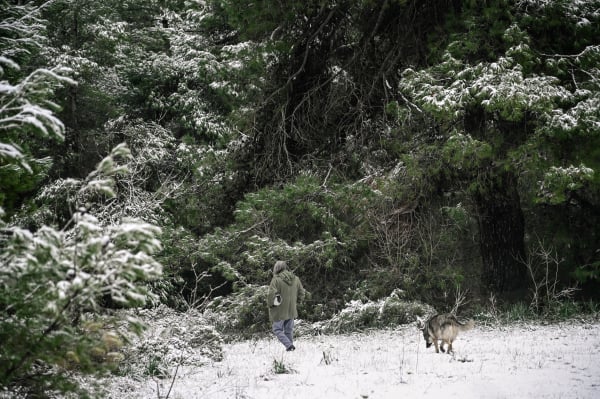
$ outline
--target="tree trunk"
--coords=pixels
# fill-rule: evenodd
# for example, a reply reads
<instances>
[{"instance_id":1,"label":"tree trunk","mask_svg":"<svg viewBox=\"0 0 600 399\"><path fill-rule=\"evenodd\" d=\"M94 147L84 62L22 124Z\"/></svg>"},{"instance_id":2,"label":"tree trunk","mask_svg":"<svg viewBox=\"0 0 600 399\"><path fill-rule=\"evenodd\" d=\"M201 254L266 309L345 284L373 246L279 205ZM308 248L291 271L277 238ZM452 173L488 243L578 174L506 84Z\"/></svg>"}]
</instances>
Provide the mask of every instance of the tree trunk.
<instances>
[{"instance_id":1,"label":"tree trunk","mask_svg":"<svg viewBox=\"0 0 600 399\"><path fill-rule=\"evenodd\" d=\"M511 173L501 171L499 175L493 174L487 176L486 184L481 186L475 196L476 207L477 205L480 242L480 248L483 264L482 280L484 284L490 291L502 294L518 291L526 287L526 268L522 262L525 258L524 231L524 219L520 204L520 200L516 185L516 177Z\"/></svg>"}]
</instances>

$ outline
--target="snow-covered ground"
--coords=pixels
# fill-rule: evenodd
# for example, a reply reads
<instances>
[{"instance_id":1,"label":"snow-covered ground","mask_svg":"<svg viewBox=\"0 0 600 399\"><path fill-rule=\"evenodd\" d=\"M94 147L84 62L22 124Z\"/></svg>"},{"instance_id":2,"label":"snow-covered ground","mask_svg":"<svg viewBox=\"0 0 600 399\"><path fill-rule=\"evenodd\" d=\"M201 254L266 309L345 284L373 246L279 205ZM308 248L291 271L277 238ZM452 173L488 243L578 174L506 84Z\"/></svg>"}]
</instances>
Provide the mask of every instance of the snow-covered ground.
<instances>
[{"instance_id":1,"label":"snow-covered ground","mask_svg":"<svg viewBox=\"0 0 600 399\"><path fill-rule=\"evenodd\" d=\"M600 321L543 325L532 323L507 326L477 326L472 330L460 334L454 344L455 355L435 354L433 347L426 349L422 336L415 326L402 326L395 329L346 335L296 337L296 352L287 352L273 337L224 345L224 358L201 367L185 367L178 369L169 397L173 399L292 398L325 398L329 399L368 398L402 398L435 397L452 398L600 398ZM124 377L114 377L108 385L111 398L166 398L171 379L135 381Z\"/></svg>"}]
</instances>

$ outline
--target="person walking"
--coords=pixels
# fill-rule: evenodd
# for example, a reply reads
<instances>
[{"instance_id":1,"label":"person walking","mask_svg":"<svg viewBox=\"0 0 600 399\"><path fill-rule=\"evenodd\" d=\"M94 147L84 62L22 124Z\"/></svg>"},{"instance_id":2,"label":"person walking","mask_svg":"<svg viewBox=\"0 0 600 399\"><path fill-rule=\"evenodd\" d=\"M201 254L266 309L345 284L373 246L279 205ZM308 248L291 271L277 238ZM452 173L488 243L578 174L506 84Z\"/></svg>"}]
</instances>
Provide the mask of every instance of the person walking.
<instances>
[{"instance_id":1,"label":"person walking","mask_svg":"<svg viewBox=\"0 0 600 399\"><path fill-rule=\"evenodd\" d=\"M297 302L305 299L306 292L299 278L289 269L285 261L277 261L273 268L273 275L268 292L268 306L270 322L272 323L272 331L279 340L285 347L287 351L292 351L296 349L293 343L293 339L294 319L298 317L297 306Z\"/></svg>"}]
</instances>

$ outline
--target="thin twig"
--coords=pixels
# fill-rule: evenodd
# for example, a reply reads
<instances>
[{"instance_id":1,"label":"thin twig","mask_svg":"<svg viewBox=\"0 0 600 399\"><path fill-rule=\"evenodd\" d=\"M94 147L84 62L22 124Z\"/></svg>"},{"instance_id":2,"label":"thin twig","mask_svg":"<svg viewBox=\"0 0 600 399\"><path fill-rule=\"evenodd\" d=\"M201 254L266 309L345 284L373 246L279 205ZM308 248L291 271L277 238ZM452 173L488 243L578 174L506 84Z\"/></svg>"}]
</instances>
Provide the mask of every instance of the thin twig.
<instances>
[{"instance_id":1,"label":"thin twig","mask_svg":"<svg viewBox=\"0 0 600 399\"><path fill-rule=\"evenodd\" d=\"M178 363L176 367L175 371L173 375L169 389L164 399L168 399L169 397L175 381L175 379L177 375L179 367L181 363Z\"/></svg>"}]
</instances>

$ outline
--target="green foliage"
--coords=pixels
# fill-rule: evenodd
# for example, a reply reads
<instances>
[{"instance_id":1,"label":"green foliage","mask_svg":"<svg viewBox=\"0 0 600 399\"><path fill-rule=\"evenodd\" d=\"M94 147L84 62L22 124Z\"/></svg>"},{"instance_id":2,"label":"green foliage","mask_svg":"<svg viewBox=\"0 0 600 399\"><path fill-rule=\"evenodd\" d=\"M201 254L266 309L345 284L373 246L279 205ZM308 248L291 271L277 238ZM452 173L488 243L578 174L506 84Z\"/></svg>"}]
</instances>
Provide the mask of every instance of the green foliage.
<instances>
[{"instance_id":1,"label":"green foliage","mask_svg":"<svg viewBox=\"0 0 600 399\"><path fill-rule=\"evenodd\" d=\"M91 211L91 206L115 196L113 179L126 170L117 163L130 154L124 146L118 146L85 181L61 180L40 196L58 200L61 194L64 202L56 201L37 214L43 216L42 221L32 217L34 229L30 230L12 225L3 225L3 234L0 277L0 306L4 315L1 319L0 383L7 391L33 396L72 390L87 395L68 375L71 369L86 372L94 372L108 365L117 347L118 336L99 335L88 328L87 312L101 312L108 306L140 306L153 298L145 286L145 281L159 277L161 267L151 256L161 248L158 239L160 229L152 225L126 219L110 225L103 224ZM2 198L3 205L8 205L10 212L21 199L15 196L32 190L45 178L50 166L46 145L53 140L63 140L66 126L55 114L59 107L53 100L62 84L74 85L71 70L62 66L46 67L38 49L47 42L41 33L40 10L29 5L2 8L9 16L2 25L2 42L6 39L10 46L2 46L0 113L1 182L3 190L10 190L12 196ZM125 328L134 331L139 330L136 322L129 322ZM44 223L65 226L59 231ZM19 223L32 215L26 215L14 219ZM27 69L20 69L19 63L27 64Z\"/></svg>"},{"instance_id":2,"label":"green foliage","mask_svg":"<svg viewBox=\"0 0 600 399\"><path fill-rule=\"evenodd\" d=\"M450 31L448 48L458 57L464 59L494 59L497 53L505 48L505 32L509 27L513 18L511 14L510 2L505 0L494 0L485 2L469 1L462 4L461 13L450 20Z\"/></svg>"},{"instance_id":3,"label":"green foliage","mask_svg":"<svg viewBox=\"0 0 600 399\"><path fill-rule=\"evenodd\" d=\"M178 138L184 136L194 142L217 144L222 149L232 138L232 132L224 121L225 117L256 91L256 82L248 82L248 75L252 76L254 68L260 68L260 47L252 43L242 43L235 45L216 46L213 42L223 40L216 32L214 38L204 31L207 16L202 6L189 4L187 10L173 10L157 18L162 18L169 23L169 28L144 27L138 28L138 34L144 38L155 38L165 43L149 48L135 41L121 49L121 66L116 72L129 87L123 97L129 114L152 120L160 120L163 125L169 127Z\"/></svg>"},{"instance_id":4,"label":"green foliage","mask_svg":"<svg viewBox=\"0 0 600 399\"><path fill-rule=\"evenodd\" d=\"M217 146L207 145L196 145L188 143L179 143L175 151L176 163L172 172L179 176L180 187L166 200L163 207L171 215L173 222L199 235L213 231L215 227L226 225L233 220L232 212L238 199L243 197L244 177L231 169L230 165L231 159L230 152L226 149L221 149Z\"/></svg>"},{"instance_id":5,"label":"green foliage","mask_svg":"<svg viewBox=\"0 0 600 399\"><path fill-rule=\"evenodd\" d=\"M439 118L453 120L461 116L473 106L481 107L489 116L506 121L517 121L525 117L526 113L549 114L556 102L569 100L571 95L565 88L559 85L558 79L546 76L528 76L523 73L523 68L510 57L500 57L494 62L484 62L471 66L447 54L442 62L428 71L415 71L411 69L404 70L401 88L415 98L420 106Z\"/></svg>"},{"instance_id":6,"label":"green foliage","mask_svg":"<svg viewBox=\"0 0 600 399\"><path fill-rule=\"evenodd\" d=\"M540 182L539 195L539 201L548 203L553 205L565 203L569 201L571 197L571 193L581 190L592 182L594 177L594 170L582 164L577 167L571 166L567 168L557 167L551 167L549 171L544 175L544 180Z\"/></svg>"},{"instance_id":7,"label":"green foliage","mask_svg":"<svg viewBox=\"0 0 600 399\"><path fill-rule=\"evenodd\" d=\"M367 277L354 287L356 295L345 299L383 298L397 288L404 290L409 298L419 299L439 307L445 307L457 284L469 290L476 289L478 273L477 252L468 236L476 231L475 221L468 207L468 199L457 192L440 199L425 191L436 186L437 174L449 175L432 162L428 165L417 165L420 154L414 154L414 159L405 158L411 163L402 163L390 174L376 182L380 195L373 198L367 216L370 228L370 268L365 271Z\"/></svg>"},{"instance_id":8,"label":"green foliage","mask_svg":"<svg viewBox=\"0 0 600 399\"><path fill-rule=\"evenodd\" d=\"M0 275L1 304L5 315L0 321L3 346L1 351L0 382L11 390L28 389L33 395L37 390L56 389L75 389L77 386L65 386L66 370L61 366L75 362L82 371L93 372L97 363L92 362L94 356L105 356L97 350L98 342L85 329L84 315L89 312L101 312L107 305L140 306L155 298L143 283L161 276L161 265L151 257L161 249L159 227L133 220L125 220L107 227L78 203L77 210L67 227L59 231L45 225L35 232L15 227L9 227L10 237L3 245L2 264ZM118 146L111 155L103 160L80 188L79 194L101 193L105 196L114 196L112 177L125 171L117 162L130 154L124 146ZM138 326L132 323L127 329L133 329Z\"/></svg>"},{"instance_id":9,"label":"green foliage","mask_svg":"<svg viewBox=\"0 0 600 399\"><path fill-rule=\"evenodd\" d=\"M353 185L339 185L323 186L319 180L313 176L299 176L294 183L285 185L282 189L267 189L248 194L238 207L236 211L236 221L244 226L251 226L262 223L268 223L267 232L273 237L278 237L290 242L302 241L308 243L319 239L325 231L343 240L350 238L355 227L366 220L361 218L363 211L368 207L370 199L375 194L367 187L359 184Z\"/></svg>"},{"instance_id":10,"label":"green foliage","mask_svg":"<svg viewBox=\"0 0 600 399\"><path fill-rule=\"evenodd\" d=\"M205 315L210 322L220 331L235 335L247 336L256 333L264 332L269 320L266 301L267 297L268 286L259 286L250 284L241 288L233 293L223 297L217 297L211 300L207 305Z\"/></svg>"},{"instance_id":11,"label":"green foliage","mask_svg":"<svg viewBox=\"0 0 600 399\"><path fill-rule=\"evenodd\" d=\"M226 230L220 229L202 238L199 245L199 252L207 270L217 271L230 278L241 279L244 283L265 284L269 281L271 268L276 260L285 258L309 289L318 296L343 291L345 281L351 281L357 271L356 266L368 247L364 233L368 230L365 216L373 193L370 188L361 184L324 186L315 177L303 176L281 188L268 188L249 194L239 203L235 212L236 222ZM339 284L333 285L327 283L330 277L336 279Z\"/></svg>"},{"instance_id":12,"label":"green foliage","mask_svg":"<svg viewBox=\"0 0 600 399\"><path fill-rule=\"evenodd\" d=\"M530 320L535 318L535 314L532 310L530 306L523 302L519 302L510 305L506 311L505 314L506 319L511 322L522 321Z\"/></svg>"},{"instance_id":13,"label":"green foliage","mask_svg":"<svg viewBox=\"0 0 600 399\"><path fill-rule=\"evenodd\" d=\"M276 374L289 374L297 372L291 367L284 362L283 359L279 360L274 358L272 366L272 371Z\"/></svg>"},{"instance_id":14,"label":"green foliage","mask_svg":"<svg viewBox=\"0 0 600 399\"><path fill-rule=\"evenodd\" d=\"M334 315L331 319L319 324L319 329L326 333L344 333L360 331L372 328L382 328L404 324L409 324L415 322L418 317L423 317L435 313L434 309L430 306L420 302L405 299L405 294L400 290L396 290L387 297L377 301L363 301L357 300L351 301L338 313Z\"/></svg>"},{"instance_id":15,"label":"green foliage","mask_svg":"<svg viewBox=\"0 0 600 399\"><path fill-rule=\"evenodd\" d=\"M451 136L445 144L442 150L444 161L448 164L459 170L470 171L479 169L489 163L493 156L491 147L488 143L473 139L468 135L458 133Z\"/></svg>"},{"instance_id":16,"label":"green foliage","mask_svg":"<svg viewBox=\"0 0 600 399\"><path fill-rule=\"evenodd\" d=\"M253 1L240 0L242 1L229 0L225 1L219 1L218 5L227 17L227 23L236 30L240 32L243 38L248 39L263 39L271 35L277 28L282 29L289 29L301 22L301 17L312 10L316 10L327 5L329 1L316 0L302 1L295 0L284 3L269 0Z\"/></svg>"},{"instance_id":17,"label":"green foliage","mask_svg":"<svg viewBox=\"0 0 600 399\"><path fill-rule=\"evenodd\" d=\"M596 261L586 265L582 265L576 268L573 273L574 278L581 283L585 283L589 281L596 281L600 280L600 261Z\"/></svg>"},{"instance_id":18,"label":"green foliage","mask_svg":"<svg viewBox=\"0 0 600 399\"><path fill-rule=\"evenodd\" d=\"M9 214L13 214L22 200L23 196L35 190L47 175L52 164L50 158L34 159L29 158L26 162L30 170L25 169L17 165L10 163L3 164L0 168L0 186L4 189L0 193L0 204Z\"/></svg>"},{"instance_id":19,"label":"green foliage","mask_svg":"<svg viewBox=\"0 0 600 399\"><path fill-rule=\"evenodd\" d=\"M160 298L161 302L184 308L190 292L197 285L192 271L199 262L195 233L203 231L222 219L232 199L226 198L230 174L223 175L220 185L215 184L217 169L224 168L224 153L208 146L202 147L177 142L171 131L155 123L118 118L105 124L104 135L107 144L119 139L125 140L132 153L126 164L130 173L115 177L114 189L116 196L113 200L106 202L101 194L80 192L82 182L77 179L57 179L43 187L28 204L29 210L18 215L19 223L36 228L45 225L64 226L80 204L88 204L102 223L111 224L115 218L137 218L162 227L165 233L161 239L162 250L156 257L165 265L164 278L152 283L152 289ZM209 291L212 280L208 279L198 287L198 299Z\"/></svg>"},{"instance_id":20,"label":"green foliage","mask_svg":"<svg viewBox=\"0 0 600 399\"><path fill-rule=\"evenodd\" d=\"M558 321L572 320L574 318L581 317L587 313L586 305L572 300L564 300L562 301L557 301L544 309L543 312L537 312L531 305L524 302L519 302L508 305L506 309L499 315L499 318L511 323L535 320ZM594 316L593 311L590 315Z\"/></svg>"},{"instance_id":21,"label":"green foliage","mask_svg":"<svg viewBox=\"0 0 600 399\"><path fill-rule=\"evenodd\" d=\"M23 194L32 191L44 177L50 166L50 160L47 156L46 147L49 142L64 140L65 126L55 113L60 108L53 100L57 89L64 85L75 85L74 81L69 77L71 70L61 65L48 66L38 62L36 58L45 44L43 33L43 22L40 18L40 10L30 5L20 6L9 6L3 1L3 22L0 28L0 46L2 50L0 57L0 186L2 190L0 197L0 204L10 216L20 204Z\"/></svg>"},{"instance_id":22,"label":"green foliage","mask_svg":"<svg viewBox=\"0 0 600 399\"><path fill-rule=\"evenodd\" d=\"M578 250L564 244L562 234L542 234L560 246L569 260L570 271L578 270L576 258L583 264L594 263L598 258L588 250L596 235L589 229L593 223L584 222L598 206L596 164L592 156L597 129L591 127L598 118L596 106L597 72L592 65L598 54L597 39L592 38L597 18L592 7L582 7L570 1L545 3L527 2L515 5L501 1L482 4L474 2L463 4L458 14L448 20L449 36L436 51L440 61L425 69L404 69L400 90L408 98L408 107L416 107L436 119L446 170L443 181L451 191L464 190L477 207L473 213L479 216L480 237L485 248L486 224L495 224L486 231L503 231L499 215L493 217L493 211L511 204L516 214L525 211L528 233L538 235L543 232L569 230L555 211L548 211L547 206L568 207L571 217L575 216L587 237ZM519 177L518 191L508 196L511 178L511 174ZM508 251L523 254L524 237ZM485 37L479 28L485 20L489 22ZM547 37L551 37L561 43L550 44ZM495 267L491 258L483 264ZM551 213L554 220L547 223L546 219ZM505 235L515 237L514 232L506 231ZM516 201L517 196L527 201Z\"/></svg>"}]
</instances>

